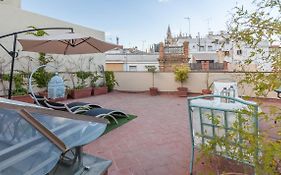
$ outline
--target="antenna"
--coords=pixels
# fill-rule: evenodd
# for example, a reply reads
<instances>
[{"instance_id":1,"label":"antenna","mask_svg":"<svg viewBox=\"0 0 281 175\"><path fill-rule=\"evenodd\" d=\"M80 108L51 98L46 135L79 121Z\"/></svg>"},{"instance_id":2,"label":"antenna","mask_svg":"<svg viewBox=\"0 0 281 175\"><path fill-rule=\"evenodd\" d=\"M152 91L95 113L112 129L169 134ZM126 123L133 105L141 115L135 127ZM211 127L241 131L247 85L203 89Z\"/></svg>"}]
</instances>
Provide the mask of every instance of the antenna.
<instances>
[{"instance_id":1,"label":"antenna","mask_svg":"<svg viewBox=\"0 0 281 175\"><path fill-rule=\"evenodd\" d=\"M116 36L116 44L119 45L119 38L120 37Z\"/></svg>"},{"instance_id":2,"label":"antenna","mask_svg":"<svg viewBox=\"0 0 281 175\"><path fill-rule=\"evenodd\" d=\"M190 27L191 29L190 22L191 18L189 17L184 17L184 19L188 20L188 24L189 34L190 37L191 33Z\"/></svg>"},{"instance_id":3,"label":"antenna","mask_svg":"<svg viewBox=\"0 0 281 175\"><path fill-rule=\"evenodd\" d=\"M206 20L207 22L207 26L208 32L211 31L210 25L210 21L213 20L211 18L207 18Z\"/></svg>"},{"instance_id":4,"label":"antenna","mask_svg":"<svg viewBox=\"0 0 281 175\"><path fill-rule=\"evenodd\" d=\"M144 51L144 43L146 43L146 40L142 40L142 51Z\"/></svg>"}]
</instances>

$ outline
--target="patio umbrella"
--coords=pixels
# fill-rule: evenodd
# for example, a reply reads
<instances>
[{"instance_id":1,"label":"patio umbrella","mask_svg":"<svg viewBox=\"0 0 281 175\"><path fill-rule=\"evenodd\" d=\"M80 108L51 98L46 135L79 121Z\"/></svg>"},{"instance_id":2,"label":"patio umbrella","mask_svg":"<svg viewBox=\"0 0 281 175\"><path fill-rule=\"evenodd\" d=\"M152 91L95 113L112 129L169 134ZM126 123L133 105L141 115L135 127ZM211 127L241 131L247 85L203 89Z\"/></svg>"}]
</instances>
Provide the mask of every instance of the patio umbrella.
<instances>
[{"instance_id":1,"label":"patio umbrella","mask_svg":"<svg viewBox=\"0 0 281 175\"><path fill-rule=\"evenodd\" d=\"M23 48L23 51L38 52L42 53L57 54L71 55L72 54L81 54L98 53L102 53L112 49L120 47L121 46L102 41L90 36L86 36L81 34L73 33L68 33L64 34L56 35L41 36L43 37L30 36L27 38L22 39L18 39Z\"/></svg>"},{"instance_id":2,"label":"patio umbrella","mask_svg":"<svg viewBox=\"0 0 281 175\"><path fill-rule=\"evenodd\" d=\"M67 55L78 54L101 53L102 53L115 48L120 47L120 46L105 42L97 39L90 36L86 36L81 34L73 33L68 33L64 34L56 35L51 35L39 37L33 36L28 36L28 38L22 39L18 39L23 48L23 51L36 52L42 53L57 54L62 54ZM30 88L31 86L31 78L30 77L29 83ZM34 95L32 89L31 90L32 95ZM33 71L31 75L32 78L32 74L35 72Z\"/></svg>"}]
</instances>

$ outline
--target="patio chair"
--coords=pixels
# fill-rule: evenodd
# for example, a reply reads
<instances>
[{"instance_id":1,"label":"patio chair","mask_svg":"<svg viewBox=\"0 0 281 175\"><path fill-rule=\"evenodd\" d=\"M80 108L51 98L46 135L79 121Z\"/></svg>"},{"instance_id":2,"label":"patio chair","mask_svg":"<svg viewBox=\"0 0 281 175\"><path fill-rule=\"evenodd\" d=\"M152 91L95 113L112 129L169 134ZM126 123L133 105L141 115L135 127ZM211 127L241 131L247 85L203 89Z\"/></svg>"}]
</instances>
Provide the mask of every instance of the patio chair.
<instances>
[{"instance_id":1,"label":"patio chair","mask_svg":"<svg viewBox=\"0 0 281 175\"><path fill-rule=\"evenodd\" d=\"M67 111L76 114L80 114L97 117L98 118L104 118L108 117L113 119L116 124L118 124L116 117L128 117L126 118L130 117L125 113L124 112L111 109L103 108L100 105L92 104L84 102L74 102L67 104L55 102L51 101L46 98L42 96L35 95L35 97L36 98L32 97L38 105L57 110Z\"/></svg>"}]
</instances>

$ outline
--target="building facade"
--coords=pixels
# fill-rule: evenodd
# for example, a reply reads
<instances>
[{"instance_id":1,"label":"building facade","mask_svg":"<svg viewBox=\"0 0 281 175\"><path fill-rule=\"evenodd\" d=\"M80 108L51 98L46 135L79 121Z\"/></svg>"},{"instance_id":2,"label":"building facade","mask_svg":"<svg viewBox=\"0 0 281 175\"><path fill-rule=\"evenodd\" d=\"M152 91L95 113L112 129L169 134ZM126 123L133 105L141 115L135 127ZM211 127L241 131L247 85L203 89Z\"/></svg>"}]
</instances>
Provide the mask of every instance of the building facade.
<instances>
[{"instance_id":1,"label":"building facade","mask_svg":"<svg viewBox=\"0 0 281 175\"><path fill-rule=\"evenodd\" d=\"M216 67L220 69L231 71L240 70L239 65L243 64L245 60L250 59L254 60L251 65L247 66L246 70L256 71L257 70L267 71L270 70L270 64L263 61L267 54L263 55L258 54L251 58L251 54L254 50L246 45L242 43L236 43L230 40L228 32L221 31L218 33L210 32L205 36L201 37L199 33L194 39L189 35L180 33L178 36L173 37L169 26L167 31L167 35L165 39L165 45L172 47L179 47L183 46L186 41L189 45L189 53L190 59L189 64L195 64L204 63L202 64L210 63L215 66L210 67ZM266 52L264 53L269 53L270 45L269 41L263 40L257 46ZM224 64L224 67L220 66Z\"/></svg>"},{"instance_id":2,"label":"building facade","mask_svg":"<svg viewBox=\"0 0 281 175\"><path fill-rule=\"evenodd\" d=\"M109 51L106 54L106 70L111 71L147 71L147 66L155 66L158 71L159 67L158 58L159 57L158 53L148 53L140 51L135 48L131 49L117 49Z\"/></svg>"}]
</instances>

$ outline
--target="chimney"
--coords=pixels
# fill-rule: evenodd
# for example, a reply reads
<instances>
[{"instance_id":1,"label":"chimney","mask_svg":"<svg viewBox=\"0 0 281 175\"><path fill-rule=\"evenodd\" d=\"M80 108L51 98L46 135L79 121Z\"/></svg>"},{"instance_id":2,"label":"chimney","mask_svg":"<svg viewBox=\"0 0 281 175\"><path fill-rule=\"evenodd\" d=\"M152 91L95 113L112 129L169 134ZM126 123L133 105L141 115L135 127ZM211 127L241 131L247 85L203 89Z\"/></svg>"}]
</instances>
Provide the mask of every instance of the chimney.
<instances>
[{"instance_id":1,"label":"chimney","mask_svg":"<svg viewBox=\"0 0 281 175\"><path fill-rule=\"evenodd\" d=\"M164 58L164 46L163 42L160 42L159 45L159 60L163 60Z\"/></svg>"},{"instance_id":2,"label":"chimney","mask_svg":"<svg viewBox=\"0 0 281 175\"><path fill-rule=\"evenodd\" d=\"M189 56L189 42L185 41L184 40L183 46L183 50L184 58L188 58Z\"/></svg>"},{"instance_id":3,"label":"chimney","mask_svg":"<svg viewBox=\"0 0 281 175\"><path fill-rule=\"evenodd\" d=\"M223 67L226 72L228 69L228 62L227 61L223 61Z\"/></svg>"},{"instance_id":4,"label":"chimney","mask_svg":"<svg viewBox=\"0 0 281 175\"><path fill-rule=\"evenodd\" d=\"M202 60L201 65L203 71L208 71L209 69L209 61L203 61Z\"/></svg>"}]
</instances>

